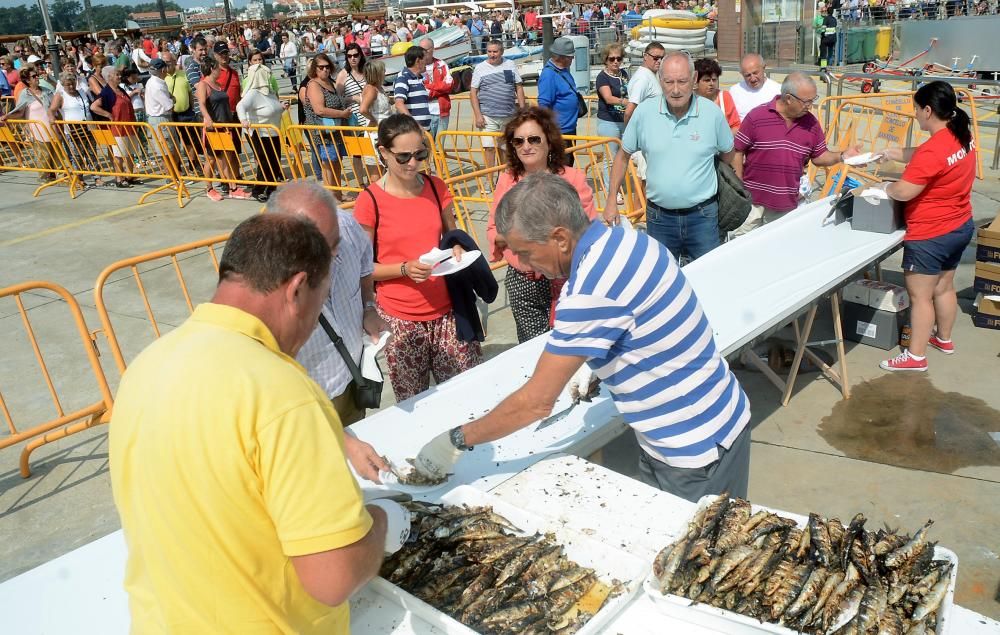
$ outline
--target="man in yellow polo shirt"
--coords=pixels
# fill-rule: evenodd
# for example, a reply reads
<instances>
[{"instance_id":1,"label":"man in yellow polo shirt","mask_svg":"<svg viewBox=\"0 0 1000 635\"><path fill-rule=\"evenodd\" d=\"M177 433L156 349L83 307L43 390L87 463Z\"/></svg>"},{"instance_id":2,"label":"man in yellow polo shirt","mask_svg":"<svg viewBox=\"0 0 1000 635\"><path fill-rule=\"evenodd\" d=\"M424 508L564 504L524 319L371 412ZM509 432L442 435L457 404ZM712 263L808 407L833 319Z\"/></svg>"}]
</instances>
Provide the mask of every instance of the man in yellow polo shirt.
<instances>
[{"instance_id":1,"label":"man in yellow polo shirt","mask_svg":"<svg viewBox=\"0 0 1000 635\"><path fill-rule=\"evenodd\" d=\"M173 122L194 123L199 121L198 115L194 108L194 102L193 91L187 76L183 70L178 70L176 57L171 52L163 52L160 57L166 65L164 72L164 80L174 100ZM171 135L163 134L172 153L179 155L177 148L178 144L182 146L190 163L190 169L194 171L200 170L200 163L198 156L200 145L200 128L194 127L171 128Z\"/></svg>"},{"instance_id":2,"label":"man in yellow polo shirt","mask_svg":"<svg viewBox=\"0 0 1000 635\"><path fill-rule=\"evenodd\" d=\"M257 215L241 223L232 233L221 259L219 284L211 303L201 304L184 324L146 348L131 364L121 380L110 427L110 467L113 491L129 550L125 587L129 594L133 633L348 633L350 595L376 575L385 551L397 550L409 527L408 514L396 503L381 500L367 506L344 458L343 430L328 398L293 357L313 330L330 285L331 248L314 224L297 216Z\"/></svg>"}]
</instances>

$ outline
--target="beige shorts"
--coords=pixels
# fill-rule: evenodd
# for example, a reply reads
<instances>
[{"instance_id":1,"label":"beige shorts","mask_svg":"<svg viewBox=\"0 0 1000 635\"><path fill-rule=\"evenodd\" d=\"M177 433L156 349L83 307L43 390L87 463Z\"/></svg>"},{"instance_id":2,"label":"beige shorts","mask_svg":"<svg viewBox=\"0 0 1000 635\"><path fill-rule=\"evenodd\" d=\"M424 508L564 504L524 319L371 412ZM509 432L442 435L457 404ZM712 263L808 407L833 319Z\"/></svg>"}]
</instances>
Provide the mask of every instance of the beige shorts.
<instances>
[{"instance_id":1,"label":"beige shorts","mask_svg":"<svg viewBox=\"0 0 1000 635\"><path fill-rule=\"evenodd\" d=\"M485 126L482 132L503 132L507 124L514 116L503 118L493 118L484 114ZM485 147L494 147L494 137L482 137L482 145ZM502 140L499 146L503 147Z\"/></svg>"},{"instance_id":2,"label":"beige shorts","mask_svg":"<svg viewBox=\"0 0 1000 635\"><path fill-rule=\"evenodd\" d=\"M131 155L129 147L130 147L130 141L129 137L123 137L115 136L114 138L116 143L111 146L113 156L117 158L123 158Z\"/></svg>"}]
</instances>

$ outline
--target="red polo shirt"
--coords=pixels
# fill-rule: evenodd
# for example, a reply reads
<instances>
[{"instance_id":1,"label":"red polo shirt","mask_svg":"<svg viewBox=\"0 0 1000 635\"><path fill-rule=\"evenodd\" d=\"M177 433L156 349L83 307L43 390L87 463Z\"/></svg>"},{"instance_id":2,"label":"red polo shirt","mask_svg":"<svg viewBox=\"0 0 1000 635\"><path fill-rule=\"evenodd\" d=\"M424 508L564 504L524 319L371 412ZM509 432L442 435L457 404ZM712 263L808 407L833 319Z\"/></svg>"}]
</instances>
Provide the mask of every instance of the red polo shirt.
<instances>
[{"instance_id":1,"label":"red polo shirt","mask_svg":"<svg viewBox=\"0 0 1000 635\"><path fill-rule=\"evenodd\" d=\"M753 203L780 212L793 211L798 205L800 179L807 161L823 154L827 149L823 132L820 124L813 114L808 112L789 125L776 109L779 96L770 102L754 108L745 118L735 136L735 150L745 155L743 175L744 184L751 195Z\"/></svg>"},{"instance_id":2,"label":"red polo shirt","mask_svg":"<svg viewBox=\"0 0 1000 635\"><path fill-rule=\"evenodd\" d=\"M951 131L946 128L937 132L917 148L900 179L918 185L924 185L925 189L916 197L905 204L905 217L907 228L905 240L924 240L944 235L960 227L972 217L971 192L976 173L976 159L974 147L966 151Z\"/></svg>"}]
</instances>

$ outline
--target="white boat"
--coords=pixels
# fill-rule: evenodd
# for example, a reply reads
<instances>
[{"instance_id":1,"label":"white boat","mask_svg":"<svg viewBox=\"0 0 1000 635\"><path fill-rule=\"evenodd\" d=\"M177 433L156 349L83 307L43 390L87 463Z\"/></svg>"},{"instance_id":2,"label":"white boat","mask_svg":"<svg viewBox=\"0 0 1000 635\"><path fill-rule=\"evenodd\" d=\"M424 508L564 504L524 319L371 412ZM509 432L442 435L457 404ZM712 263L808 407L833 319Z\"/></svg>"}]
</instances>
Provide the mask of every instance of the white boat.
<instances>
[{"instance_id":1,"label":"white boat","mask_svg":"<svg viewBox=\"0 0 1000 635\"><path fill-rule=\"evenodd\" d=\"M435 42L435 57L449 63L467 56L471 53L472 47L470 37L464 33L460 27L446 27L429 32L428 37ZM376 58L385 65L387 80L395 76L405 68L405 54L399 54Z\"/></svg>"}]
</instances>

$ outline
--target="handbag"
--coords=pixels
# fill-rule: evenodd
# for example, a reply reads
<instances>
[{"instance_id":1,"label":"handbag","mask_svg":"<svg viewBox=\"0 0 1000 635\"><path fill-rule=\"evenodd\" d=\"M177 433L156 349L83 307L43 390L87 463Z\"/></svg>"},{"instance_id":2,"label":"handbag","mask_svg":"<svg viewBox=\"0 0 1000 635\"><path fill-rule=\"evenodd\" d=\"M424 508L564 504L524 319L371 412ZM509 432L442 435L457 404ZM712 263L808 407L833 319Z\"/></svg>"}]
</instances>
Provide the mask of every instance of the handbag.
<instances>
[{"instance_id":1,"label":"handbag","mask_svg":"<svg viewBox=\"0 0 1000 635\"><path fill-rule=\"evenodd\" d=\"M372 380L363 376L357 364L353 359L342 339L336 332L325 316L321 313L319 317L319 323L326 333L343 359L353 379L356 388L353 398L356 407L360 409L379 408L381 403L381 397L384 382Z\"/></svg>"},{"instance_id":2,"label":"handbag","mask_svg":"<svg viewBox=\"0 0 1000 635\"><path fill-rule=\"evenodd\" d=\"M589 107L586 101L573 84L560 73L556 73L570 86L577 98L577 118L584 118L588 116L589 112Z\"/></svg>"},{"instance_id":3,"label":"handbag","mask_svg":"<svg viewBox=\"0 0 1000 635\"><path fill-rule=\"evenodd\" d=\"M720 231L725 232L733 231L740 227L746 220L750 213L752 205L751 196L731 166L727 163L715 158L718 181L718 222Z\"/></svg>"}]
</instances>

